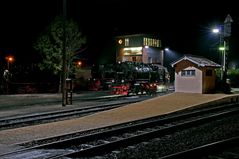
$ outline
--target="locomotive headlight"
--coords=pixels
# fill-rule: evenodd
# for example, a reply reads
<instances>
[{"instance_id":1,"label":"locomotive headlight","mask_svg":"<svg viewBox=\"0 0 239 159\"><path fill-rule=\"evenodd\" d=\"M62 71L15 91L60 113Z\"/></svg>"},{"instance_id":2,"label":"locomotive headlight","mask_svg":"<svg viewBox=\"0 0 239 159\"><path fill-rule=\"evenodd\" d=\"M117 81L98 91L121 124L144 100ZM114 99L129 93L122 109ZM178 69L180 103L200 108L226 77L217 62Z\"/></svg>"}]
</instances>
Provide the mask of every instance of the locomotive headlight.
<instances>
[{"instance_id":1,"label":"locomotive headlight","mask_svg":"<svg viewBox=\"0 0 239 159\"><path fill-rule=\"evenodd\" d=\"M167 89L165 85L158 85L157 88L157 92L163 92L167 91Z\"/></svg>"}]
</instances>

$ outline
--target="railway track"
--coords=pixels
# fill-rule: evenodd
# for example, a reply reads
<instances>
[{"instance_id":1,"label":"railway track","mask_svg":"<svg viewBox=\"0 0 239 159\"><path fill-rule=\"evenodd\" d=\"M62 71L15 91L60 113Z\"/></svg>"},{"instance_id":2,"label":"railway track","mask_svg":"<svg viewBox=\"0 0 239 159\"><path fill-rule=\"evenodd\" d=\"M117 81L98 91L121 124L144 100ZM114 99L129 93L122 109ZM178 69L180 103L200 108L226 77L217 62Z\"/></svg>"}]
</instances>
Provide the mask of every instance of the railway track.
<instances>
[{"instance_id":1,"label":"railway track","mask_svg":"<svg viewBox=\"0 0 239 159\"><path fill-rule=\"evenodd\" d=\"M230 138L214 142L197 147L184 151L179 152L162 157L161 159L187 159L191 158L198 159L234 159L239 158L239 136L235 136Z\"/></svg>"},{"instance_id":2,"label":"railway track","mask_svg":"<svg viewBox=\"0 0 239 159\"><path fill-rule=\"evenodd\" d=\"M4 118L0 119L0 130L4 130L9 129L26 126L39 124L46 123L63 120L75 118L80 117L91 114L97 112L111 109L122 106L128 104L138 102L144 100L144 98L137 98L130 100L110 101L108 100L107 105L102 103L98 104L96 103L90 106L85 106L82 108L76 108L68 110L54 111L50 112L33 114L21 116Z\"/></svg>"},{"instance_id":3,"label":"railway track","mask_svg":"<svg viewBox=\"0 0 239 159\"><path fill-rule=\"evenodd\" d=\"M45 98L32 95L26 98L25 96L25 100L22 100L22 98L16 100L15 98L14 101L12 97L8 97L9 102L2 103L1 108L2 109L4 110L6 108L8 109L12 107L14 108L16 107L20 107L25 106L23 107L38 105L54 105L58 104L61 105L62 101L60 96L50 96ZM95 94L95 96L91 95L88 95L87 92L85 96L79 96L77 95L72 98L73 103L74 102L97 101L102 101L114 99L119 99L124 98L124 96L118 95L110 96L106 96L106 94ZM30 99L27 99L28 98Z\"/></svg>"},{"instance_id":4,"label":"railway track","mask_svg":"<svg viewBox=\"0 0 239 159\"><path fill-rule=\"evenodd\" d=\"M237 104L230 104L209 108L197 109L186 112L173 114L163 117L162 116L128 123L122 124L115 126L100 129L90 132L76 135L68 134L68 137L64 136L64 138L59 137L47 139L36 141L33 143L25 143L18 145L26 148L17 151L0 156L1 159L35 158L80 158L96 156L103 156L111 152L120 152L122 148L130 147L140 143L146 144L152 140L159 140L165 136L169 136L175 133L180 133L180 131L194 127L200 126L200 125L232 116L239 113L239 109Z\"/></svg>"}]
</instances>

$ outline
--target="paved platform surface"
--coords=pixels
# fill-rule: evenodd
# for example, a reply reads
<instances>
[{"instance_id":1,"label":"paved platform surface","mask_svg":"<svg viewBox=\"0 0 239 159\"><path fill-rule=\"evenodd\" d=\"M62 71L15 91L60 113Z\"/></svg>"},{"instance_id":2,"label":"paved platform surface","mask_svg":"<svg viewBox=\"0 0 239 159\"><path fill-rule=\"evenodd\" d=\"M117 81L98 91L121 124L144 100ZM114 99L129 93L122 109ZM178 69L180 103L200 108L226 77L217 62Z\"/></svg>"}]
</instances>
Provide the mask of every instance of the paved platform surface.
<instances>
[{"instance_id":1,"label":"paved platform surface","mask_svg":"<svg viewBox=\"0 0 239 159\"><path fill-rule=\"evenodd\" d=\"M45 124L14 129L10 130L6 130L0 131L0 154L9 151L13 149L17 149L16 144L43 138L56 136L61 135L72 132L76 132L98 128L127 122L151 117L165 114L180 110L187 108L205 104L218 102L218 103L227 101L228 102L235 100L239 101L238 100L238 94L232 94L228 95L224 94L206 94L184 93L173 93L166 95L157 97L137 103L131 104L118 108L97 113L87 116L75 119L68 120Z\"/></svg>"}]
</instances>

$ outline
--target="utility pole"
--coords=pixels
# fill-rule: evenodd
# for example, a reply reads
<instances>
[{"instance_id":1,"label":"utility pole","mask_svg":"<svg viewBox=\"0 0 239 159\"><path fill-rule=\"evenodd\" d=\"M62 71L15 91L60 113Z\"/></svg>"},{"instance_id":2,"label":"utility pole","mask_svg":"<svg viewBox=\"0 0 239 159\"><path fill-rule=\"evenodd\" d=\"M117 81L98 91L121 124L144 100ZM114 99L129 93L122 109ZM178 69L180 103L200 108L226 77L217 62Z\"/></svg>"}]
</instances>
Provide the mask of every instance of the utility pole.
<instances>
[{"instance_id":1,"label":"utility pole","mask_svg":"<svg viewBox=\"0 0 239 159\"><path fill-rule=\"evenodd\" d=\"M62 63L62 106L66 106L66 99L67 101L66 96L66 74L67 68L66 64L67 66L66 61L66 0L63 0L63 41L62 60L63 60Z\"/></svg>"}]
</instances>

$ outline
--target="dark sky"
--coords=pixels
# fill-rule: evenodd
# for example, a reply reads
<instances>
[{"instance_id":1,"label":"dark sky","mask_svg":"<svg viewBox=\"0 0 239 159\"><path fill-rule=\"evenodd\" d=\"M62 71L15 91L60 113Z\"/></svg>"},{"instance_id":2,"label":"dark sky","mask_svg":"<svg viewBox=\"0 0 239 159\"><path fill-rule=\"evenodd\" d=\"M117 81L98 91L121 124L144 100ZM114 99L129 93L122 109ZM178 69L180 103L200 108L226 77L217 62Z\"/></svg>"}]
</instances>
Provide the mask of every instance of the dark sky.
<instances>
[{"instance_id":1,"label":"dark sky","mask_svg":"<svg viewBox=\"0 0 239 159\"><path fill-rule=\"evenodd\" d=\"M105 56L109 56L114 53L112 47L113 43L112 38L118 35L140 33L148 33L158 35L162 40L162 44L171 48L183 54L189 53L192 54L207 55L207 51L213 44L210 35L211 27L216 24L223 22L228 13L234 20L232 27L232 45L233 54L237 54L238 50L238 26L239 16L237 12L238 8L234 1L230 1L221 2L217 1L194 1L190 2L186 1L165 1L149 0L145 1L119 0L86 0L67 0L67 18L71 18L77 22L82 30L83 34L87 36L89 49L85 52L95 58ZM43 31L52 20L58 15L62 14L62 0L1 0L0 5L0 18L1 22L0 29L0 57L9 54L13 54L19 57L25 58L30 60L37 56L32 48L32 44L36 39L39 33Z\"/></svg>"}]
</instances>

